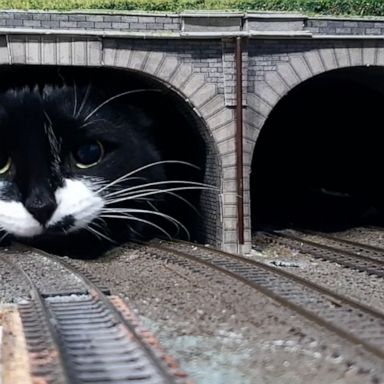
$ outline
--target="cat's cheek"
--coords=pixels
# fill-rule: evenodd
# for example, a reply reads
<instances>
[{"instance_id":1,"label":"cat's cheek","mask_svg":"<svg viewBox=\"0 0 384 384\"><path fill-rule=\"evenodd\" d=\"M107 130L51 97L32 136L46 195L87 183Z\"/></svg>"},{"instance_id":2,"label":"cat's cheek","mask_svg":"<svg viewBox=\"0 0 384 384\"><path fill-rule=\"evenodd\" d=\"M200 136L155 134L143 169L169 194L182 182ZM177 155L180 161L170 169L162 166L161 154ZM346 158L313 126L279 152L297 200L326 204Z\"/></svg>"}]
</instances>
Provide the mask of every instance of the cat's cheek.
<instances>
[{"instance_id":1,"label":"cat's cheek","mask_svg":"<svg viewBox=\"0 0 384 384\"><path fill-rule=\"evenodd\" d=\"M0 201L0 228L13 235L17 237L21 237L25 238L32 237L39 235L43 233L43 228L38 221L34 219L32 215L25 209L22 203L14 201Z\"/></svg>"},{"instance_id":2,"label":"cat's cheek","mask_svg":"<svg viewBox=\"0 0 384 384\"><path fill-rule=\"evenodd\" d=\"M66 232L72 232L85 227L99 216L105 204L103 199L94 192L93 192L91 187L86 184L88 183L81 180L77 180L65 179L64 186L56 191L55 195L58 206L52 217L48 223L47 227L54 226L61 222L67 218L71 218L73 220L73 224L70 228L66 228Z\"/></svg>"}]
</instances>

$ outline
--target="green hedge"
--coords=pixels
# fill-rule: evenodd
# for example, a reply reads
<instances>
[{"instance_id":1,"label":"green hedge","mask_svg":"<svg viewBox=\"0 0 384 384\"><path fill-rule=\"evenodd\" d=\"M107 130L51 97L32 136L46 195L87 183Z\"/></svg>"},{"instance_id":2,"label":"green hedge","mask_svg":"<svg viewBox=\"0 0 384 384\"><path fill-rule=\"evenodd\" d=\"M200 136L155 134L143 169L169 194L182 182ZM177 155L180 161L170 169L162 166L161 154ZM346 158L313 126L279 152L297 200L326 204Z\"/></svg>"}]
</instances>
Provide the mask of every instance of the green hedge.
<instances>
[{"instance_id":1,"label":"green hedge","mask_svg":"<svg viewBox=\"0 0 384 384\"><path fill-rule=\"evenodd\" d=\"M171 11L178 12L189 9L194 10L198 9L203 10L231 10L288 11L312 14L376 16L384 16L384 0L0 0L0 8L5 9L46 9L58 10L91 9L134 10L157 11Z\"/></svg>"}]
</instances>

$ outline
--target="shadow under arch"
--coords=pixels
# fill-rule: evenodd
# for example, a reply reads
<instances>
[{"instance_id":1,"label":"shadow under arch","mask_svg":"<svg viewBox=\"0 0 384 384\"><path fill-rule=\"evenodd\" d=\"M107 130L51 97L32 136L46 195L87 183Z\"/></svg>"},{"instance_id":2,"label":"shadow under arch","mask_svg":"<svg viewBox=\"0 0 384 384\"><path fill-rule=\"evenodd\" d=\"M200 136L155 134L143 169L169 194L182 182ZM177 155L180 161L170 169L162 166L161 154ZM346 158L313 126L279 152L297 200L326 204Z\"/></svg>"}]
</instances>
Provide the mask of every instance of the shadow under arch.
<instances>
[{"instance_id":1,"label":"shadow under arch","mask_svg":"<svg viewBox=\"0 0 384 384\"><path fill-rule=\"evenodd\" d=\"M280 100L271 112L261 130L255 146L251 169L251 189L252 229L294 227L325 230L335 230L365 224L384 225L384 185L381 181L384 131L382 123L382 112L384 104L384 67L353 67L329 71L308 79L291 90Z\"/></svg>"},{"instance_id":2,"label":"shadow under arch","mask_svg":"<svg viewBox=\"0 0 384 384\"><path fill-rule=\"evenodd\" d=\"M150 92L136 95L130 101L141 108L155 120L157 129L151 132L163 159L168 160L178 160L196 165L199 169L172 164L167 166L166 171L169 179L184 180L187 172L189 180L206 183L216 187L220 187L219 162L218 152L214 140L202 118L195 111L186 98L169 85L151 75L138 71L127 69L104 67L46 66L22 65L2 65L0 69L0 91L19 86L39 84L60 84L65 83L78 86L86 86L90 83L95 87L102 90L108 98L120 93L137 89L160 90L160 92ZM219 204L217 191L185 191L181 196L197 208L198 214L187 204L178 198L174 200L174 210L179 220L188 227L192 240L216 244L219 239L217 217L209 213L213 206L218 210ZM179 234L184 239L185 235Z\"/></svg>"}]
</instances>

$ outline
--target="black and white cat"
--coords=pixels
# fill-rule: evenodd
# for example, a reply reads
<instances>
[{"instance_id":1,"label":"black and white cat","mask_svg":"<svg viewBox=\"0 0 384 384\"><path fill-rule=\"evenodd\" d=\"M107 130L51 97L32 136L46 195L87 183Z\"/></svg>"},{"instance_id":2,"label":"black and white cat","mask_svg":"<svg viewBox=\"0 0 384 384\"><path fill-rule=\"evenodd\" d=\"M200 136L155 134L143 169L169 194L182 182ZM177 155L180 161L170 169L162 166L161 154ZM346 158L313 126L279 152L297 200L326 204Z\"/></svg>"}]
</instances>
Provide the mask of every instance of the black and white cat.
<instances>
[{"instance_id":1,"label":"black and white cat","mask_svg":"<svg viewBox=\"0 0 384 384\"><path fill-rule=\"evenodd\" d=\"M190 205L186 197L178 195L179 191L209 188L198 180L168 178L167 167L182 167L187 175L190 167L185 161L177 159L164 159L162 150L154 138L159 135L154 119L136 100L140 98L145 100L145 93L160 91L136 89L118 93L111 96L89 85L48 85L20 86L4 90L0 95L0 228L4 233L3 237L12 237L43 246L53 246L54 251L73 246L90 252L116 242L161 235L174 236L171 228L187 233L188 229L172 210L175 200Z\"/></svg>"}]
</instances>

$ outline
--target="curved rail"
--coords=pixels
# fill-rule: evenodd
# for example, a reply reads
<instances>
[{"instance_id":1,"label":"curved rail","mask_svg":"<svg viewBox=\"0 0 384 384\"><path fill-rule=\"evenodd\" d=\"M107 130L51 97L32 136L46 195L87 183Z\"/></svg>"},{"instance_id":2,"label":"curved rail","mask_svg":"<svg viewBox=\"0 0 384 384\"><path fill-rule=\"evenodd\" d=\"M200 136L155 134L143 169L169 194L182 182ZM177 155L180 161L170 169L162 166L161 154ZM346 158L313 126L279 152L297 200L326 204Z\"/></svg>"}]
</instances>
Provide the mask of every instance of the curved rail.
<instances>
[{"instance_id":1,"label":"curved rail","mask_svg":"<svg viewBox=\"0 0 384 384\"><path fill-rule=\"evenodd\" d=\"M375 251L356 243L350 244L346 241L342 241L338 239L329 239L329 241L337 245L336 247L319 243L315 241L305 239L301 237L292 234L276 232L260 232L257 236L257 242L272 243L277 243L298 250L303 253L311 254L314 257L333 262L337 262L339 264L359 271L363 271L369 274L373 274L379 277L384 277L384 253L382 258L376 249ZM364 254L361 254L357 249L364 250Z\"/></svg>"},{"instance_id":2,"label":"curved rail","mask_svg":"<svg viewBox=\"0 0 384 384\"><path fill-rule=\"evenodd\" d=\"M41 355L30 354L31 365L34 366L37 358L38 366L32 373L34 380L41 377L41 373L46 371L45 382L54 384L91 383L166 383L185 383L185 373L181 371L173 359L166 355L154 337L139 324L138 320L123 300L116 296L108 296L92 281L92 277L83 275L79 270L60 258L35 249L33 254L20 258L5 257L0 255L0 259L22 274L32 288L31 302L20 306L20 312L27 343L32 352L39 350ZM48 269L56 268L62 279L70 281L63 289L54 282L47 284L49 288L39 287L39 267L44 264L48 264ZM44 343L39 340L53 340L54 348ZM36 257L36 268L28 259ZM55 365L51 368L47 367L47 362ZM49 359L51 353L54 358L51 363ZM41 323L46 325L43 329ZM45 332L46 327L49 331Z\"/></svg>"},{"instance_id":3,"label":"curved rail","mask_svg":"<svg viewBox=\"0 0 384 384\"><path fill-rule=\"evenodd\" d=\"M311 231L309 230L299 231L305 235L314 236L313 242L317 243L316 238L322 239L326 239L328 245L359 256L365 256L368 258L377 260L382 263L384 263L384 249L379 247L368 244L361 243L359 242L333 235L328 233ZM363 228L361 228L361 232L363 232Z\"/></svg>"},{"instance_id":4,"label":"curved rail","mask_svg":"<svg viewBox=\"0 0 384 384\"><path fill-rule=\"evenodd\" d=\"M37 287L31 278L24 270L4 256L0 255L1 262L6 263L26 280L31 290L31 302L19 305L19 309L25 331L28 333L33 333L33 341L27 337L26 339L29 352L34 354L31 363L32 376L36 379L40 379L44 382L50 382L64 384L70 384L74 382L73 372L67 364L60 346L62 341L59 334L54 326L55 321L44 300L41 296ZM44 335L42 333L36 332L36 328L43 331Z\"/></svg>"},{"instance_id":5,"label":"curved rail","mask_svg":"<svg viewBox=\"0 0 384 384\"><path fill-rule=\"evenodd\" d=\"M256 289L315 323L328 329L352 343L363 346L367 350L384 360L384 314L368 306L348 298L293 274L259 262L236 255L197 245L189 246L184 243L168 243L157 245L151 244L144 248L154 255L160 255L177 263L181 259L187 260L204 265L226 274Z\"/></svg>"}]
</instances>

